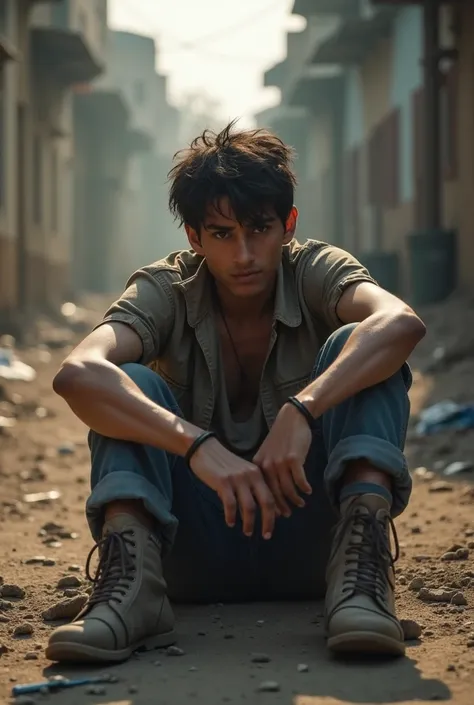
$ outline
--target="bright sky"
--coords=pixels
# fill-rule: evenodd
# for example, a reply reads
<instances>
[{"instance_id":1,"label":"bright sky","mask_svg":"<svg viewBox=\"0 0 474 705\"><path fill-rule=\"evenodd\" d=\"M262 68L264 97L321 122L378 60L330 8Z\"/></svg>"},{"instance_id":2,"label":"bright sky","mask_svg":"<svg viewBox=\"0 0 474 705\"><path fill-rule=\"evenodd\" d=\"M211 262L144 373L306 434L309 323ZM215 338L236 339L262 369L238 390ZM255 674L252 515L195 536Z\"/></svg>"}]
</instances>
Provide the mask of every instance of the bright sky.
<instances>
[{"instance_id":1,"label":"bright sky","mask_svg":"<svg viewBox=\"0 0 474 705\"><path fill-rule=\"evenodd\" d=\"M278 91L274 89L263 89L263 71L284 57L286 50L285 31L290 28L301 29L301 24L289 15L294 0L109 0L109 22L112 28L131 31L155 37L157 44L159 71L169 76L170 100L176 104L185 93L204 92L219 102L223 118L243 117L241 125L251 124L252 116L256 111L278 102Z\"/></svg>"}]
</instances>

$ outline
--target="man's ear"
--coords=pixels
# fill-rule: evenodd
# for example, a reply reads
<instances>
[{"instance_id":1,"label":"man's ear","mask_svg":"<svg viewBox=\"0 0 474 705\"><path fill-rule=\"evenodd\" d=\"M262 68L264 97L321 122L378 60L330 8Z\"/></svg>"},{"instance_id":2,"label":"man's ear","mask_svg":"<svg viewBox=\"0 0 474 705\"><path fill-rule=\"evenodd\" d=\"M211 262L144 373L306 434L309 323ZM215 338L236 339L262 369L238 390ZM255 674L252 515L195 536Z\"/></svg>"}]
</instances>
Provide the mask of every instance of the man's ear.
<instances>
[{"instance_id":1,"label":"man's ear","mask_svg":"<svg viewBox=\"0 0 474 705\"><path fill-rule=\"evenodd\" d=\"M286 222L284 238L284 244L288 244L294 238L296 230L298 217L298 211L294 205Z\"/></svg>"},{"instance_id":2,"label":"man's ear","mask_svg":"<svg viewBox=\"0 0 474 705\"><path fill-rule=\"evenodd\" d=\"M204 253L201 244L201 240L196 230L190 227L189 225L185 224L185 231L187 235L189 243L192 249L199 255L204 256Z\"/></svg>"}]
</instances>

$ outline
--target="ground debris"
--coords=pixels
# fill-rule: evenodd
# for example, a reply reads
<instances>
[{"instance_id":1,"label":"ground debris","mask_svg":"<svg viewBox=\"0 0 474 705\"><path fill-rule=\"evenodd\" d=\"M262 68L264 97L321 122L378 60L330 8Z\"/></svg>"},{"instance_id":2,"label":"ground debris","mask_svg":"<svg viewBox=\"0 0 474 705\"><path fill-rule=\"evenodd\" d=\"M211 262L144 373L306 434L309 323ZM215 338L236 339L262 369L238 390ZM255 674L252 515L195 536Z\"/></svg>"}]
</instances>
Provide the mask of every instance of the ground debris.
<instances>
[{"instance_id":1,"label":"ground debris","mask_svg":"<svg viewBox=\"0 0 474 705\"><path fill-rule=\"evenodd\" d=\"M42 613L42 618L46 621L55 621L69 619L74 619L84 607L88 599L86 595L79 595L79 596L69 599L62 600L53 605Z\"/></svg>"}]
</instances>

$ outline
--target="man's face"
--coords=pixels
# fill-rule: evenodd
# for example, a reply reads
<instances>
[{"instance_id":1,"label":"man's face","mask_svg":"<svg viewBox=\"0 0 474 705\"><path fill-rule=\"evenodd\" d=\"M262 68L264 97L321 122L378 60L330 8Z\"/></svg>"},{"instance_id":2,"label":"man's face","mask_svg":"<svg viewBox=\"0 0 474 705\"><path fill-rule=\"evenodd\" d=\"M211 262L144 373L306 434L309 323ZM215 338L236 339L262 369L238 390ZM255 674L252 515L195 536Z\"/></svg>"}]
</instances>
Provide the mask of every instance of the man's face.
<instances>
[{"instance_id":1,"label":"man's face","mask_svg":"<svg viewBox=\"0 0 474 705\"><path fill-rule=\"evenodd\" d=\"M186 230L191 247L199 254L205 257L210 272L218 283L235 296L242 297L254 297L263 293L273 286L276 274L281 261L283 245L289 243L294 235L297 218L297 209L293 208L285 228L273 209L266 210L257 221L240 224L236 219L227 199L222 199L219 205L219 211L214 207L209 207L200 235L187 225Z\"/></svg>"}]
</instances>

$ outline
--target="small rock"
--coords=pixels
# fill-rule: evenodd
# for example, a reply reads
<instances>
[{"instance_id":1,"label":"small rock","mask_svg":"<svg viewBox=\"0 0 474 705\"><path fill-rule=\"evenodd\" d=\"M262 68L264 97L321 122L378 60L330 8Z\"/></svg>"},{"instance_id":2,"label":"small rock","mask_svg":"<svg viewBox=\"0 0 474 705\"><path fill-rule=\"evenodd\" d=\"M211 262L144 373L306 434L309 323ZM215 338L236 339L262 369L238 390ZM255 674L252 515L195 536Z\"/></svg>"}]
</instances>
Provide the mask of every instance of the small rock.
<instances>
[{"instance_id":1,"label":"small rock","mask_svg":"<svg viewBox=\"0 0 474 705\"><path fill-rule=\"evenodd\" d=\"M4 611L8 610L13 609L14 605L9 601L0 599L0 610Z\"/></svg>"},{"instance_id":2,"label":"small rock","mask_svg":"<svg viewBox=\"0 0 474 705\"><path fill-rule=\"evenodd\" d=\"M463 593L461 592L457 592L452 596L451 600L451 604L454 605L460 606L464 606L468 604L466 599Z\"/></svg>"},{"instance_id":3,"label":"small rock","mask_svg":"<svg viewBox=\"0 0 474 705\"><path fill-rule=\"evenodd\" d=\"M408 582L406 577L402 575L398 577L398 583L401 585L406 585L407 583Z\"/></svg>"},{"instance_id":4,"label":"small rock","mask_svg":"<svg viewBox=\"0 0 474 705\"><path fill-rule=\"evenodd\" d=\"M82 570L80 565L73 564L68 567L68 571L73 572L81 572L81 570Z\"/></svg>"},{"instance_id":5,"label":"small rock","mask_svg":"<svg viewBox=\"0 0 474 705\"><path fill-rule=\"evenodd\" d=\"M38 654L35 652L27 652L25 655L24 660L38 660Z\"/></svg>"},{"instance_id":6,"label":"small rock","mask_svg":"<svg viewBox=\"0 0 474 705\"><path fill-rule=\"evenodd\" d=\"M453 664L448 664L448 665L446 669L448 672L452 672L456 671L456 666Z\"/></svg>"},{"instance_id":7,"label":"small rock","mask_svg":"<svg viewBox=\"0 0 474 705\"><path fill-rule=\"evenodd\" d=\"M33 635L34 631L34 628L32 624L28 623L22 623L15 628L13 633L13 637L29 636Z\"/></svg>"},{"instance_id":8,"label":"small rock","mask_svg":"<svg viewBox=\"0 0 474 705\"><path fill-rule=\"evenodd\" d=\"M0 655L2 655L9 652L9 648L5 645L4 644L0 644Z\"/></svg>"},{"instance_id":9,"label":"small rock","mask_svg":"<svg viewBox=\"0 0 474 705\"><path fill-rule=\"evenodd\" d=\"M91 695L105 695L107 691L106 690L105 686L99 685L96 685L92 686L88 686L86 689L86 694Z\"/></svg>"},{"instance_id":10,"label":"small rock","mask_svg":"<svg viewBox=\"0 0 474 705\"><path fill-rule=\"evenodd\" d=\"M469 557L469 549L464 547L460 548L456 551L456 558L459 560L467 560Z\"/></svg>"},{"instance_id":11,"label":"small rock","mask_svg":"<svg viewBox=\"0 0 474 705\"><path fill-rule=\"evenodd\" d=\"M138 687L135 685L130 685L128 688L129 695L130 694L134 694L138 693Z\"/></svg>"},{"instance_id":12,"label":"small rock","mask_svg":"<svg viewBox=\"0 0 474 705\"><path fill-rule=\"evenodd\" d=\"M474 648L474 639L469 639L466 644L468 648Z\"/></svg>"},{"instance_id":13,"label":"small rock","mask_svg":"<svg viewBox=\"0 0 474 705\"><path fill-rule=\"evenodd\" d=\"M41 617L46 621L54 621L66 619L74 619L79 613L87 602L88 597L84 595L80 595L74 598L62 600L43 612Z\"/></svg>"},{"instance_id":14,"label":"small rock","mask_svg":"<svg viewBox=\"0 0 474 705\"><path fill-rule=\"evenodd\" d=\"M263 681L258 687L258 692L266 692L271 693L280 692L281 688L279 683L275 681Z\"/></svg>"},{"instance_id":15,"label":"small rock","mask_svg":"<svg viewBox=\"0 0 474 705\"><path fill-rule=\"evenodd\" d=\"M424 582L423 578L419 577L414 577L411 581L408 586L409 590L416 591L421 590L424 586Z\"/></svg>"},{"instance_id":16,"label":"small rock","mask_svg":"<svg viewBox=\"0 0 474 705\"><path fill-rule=\"evenodd\" d=\"M82 586L82 580L74 575L67 576L63 577L58 581L57 586L58 589L77 588Z\"/></svg>"},{"instance_id":17,"label":"small rock","mask_svg":"<svg viewBox=\"0 0 474 705\"><path fill-rule=\"evenodd\" d=\"M230 633L226 633L225 635L224 633L224 639L227 640L231 640L235 638L234 634Z\"/></svg>"},{"instance_id":18,"label":"small rock","mask_svg":"<svg viewBox=\"0 0 474 705\"><path fill-rule=\"evenodd\" d=\"M189 672L197 672L198 670L199 669L195 666L191 666L189 669Z\"/></svg>"},{"instance_id":19,"label":"small rock","mask_svg":"<svg viewBox=\"0 0 474 705\"><path fill-rule=\"evenodd\" d=\"M453 491L453 487L450 483L442 481L438 481L433 483L432 483L429 488L429 492L437 493L446 492L451 492Z\"/></svg>"},{"instance_id":20,"label":"small rock","mask_svg":"<svg viewBox=\"0 0 474 705\"><path fill-rule=\"evenodd\" d=\"M0 596L2 597L22 599L25 597L25 591L19 586L15 584L4 584L0 589Z\"/></svg>"},{"instance_id":21,"label":"small rock","mask_svg":"<svg viewBox=\"0 0 474 705\"><path fill-rule=\"evenodd\" d=\"M267 654L263 653L255 653L251 654L251 662L254 663L258 663L262 664L264 663L268 663L272 660L271 659Z\"/></svg>"},{"instance_id":22,"label":"small rock","mask_svg":"<svg viewBox=\"0 0 474 705\"><path fill-rule=\"evenodd\" d=\"M457 560L457 556L456 552L454 552L448 551L441 556L441 560L444 561L453 561Z\"/></svg>"},{"instance_id":23,"label":"small rock","mask_svg":"<svg viewBox=\"0 0 474 705\"><path fill-rule=\"evenodd\" d=\"M157 661L153 662L153 664L155 667L160 667L162 666L162 662L161 661Z\"/></svg>"},{"instance_id":24,"label":"small rock","mask_svg":"<svg viewBox=\"0 0 474 705\"><path fill-rule=\"evenodd\" d=\"M169 656L182 656L186 653L180 647L173 645L169 646L166 650L166 655Z\"/></svg>"},{"instance_id":25,"label":"small rock","mask_svg":"<svg viewBox=\"0 0 474 705\"><path fill-rule=\"evenodd\" d=\"M300 673L306 673L309 671L309 667L307 664L299 663L297 667L297 671Z\"/></svg>"},{"instance_id":26,"label":"small rock","mask_svg":"<svg viewBox=\"0 0 474 705\"><path fill-rule=\"evenodd\" d=\"M56 561L48 558L43 561L43 566L48 567L52 567L56 565Z\"/></svg>"},{"instance_id":27,"label":"small rock","mask_svg":"<svg viewBox=\"0 0 474 705\"><path fill-rule=\"evenodd\" d=\"M43 565L46 558L45 556L34 556L34 557L27 559L24 561L25 565Z\"/></svg>"},{"instance_id":28,"label":"small rock","mask_svg":"<svg viewBox=\"0 0 474 705\"><path fill-rule=\"evenodd\" d=\"M68 588L64 590L64 596L68 598L72 598L78 596L80 593L81 592L77 589L72 588Z\"/></svg>"},{"instance_id":29,"label":"small rock","mask_svg":"<svg viewBox=\"0 0 474 705\"><path fill-rule=\"evenodd\" d=\"M401 619L400 623L402 627L404 635L404 639L407 641L419 639L422 632L422 628L420 624L414 620L408 619Z\"/></svg>"},{"instance_id":30,"label":"small rock","mask_svg":"<svg viewBox=\"0 0 474 705\"><path fill-rule=\"evenodd\" d=\"M444 603L449 603L456 591L455 590L435 589L422 588L418 594L418 599L419 599L425 602Z\"/></svg>"},{"instance_id":31,"label":"small rock","mask_svg":"<svg viewBox=\"0 0 474 705\"><path fill-rule=\"evenodd\" d=\"M261 627L265 624L264 620L257 620L256 625L256 626Z\"/></svg>"}]
</instances>

